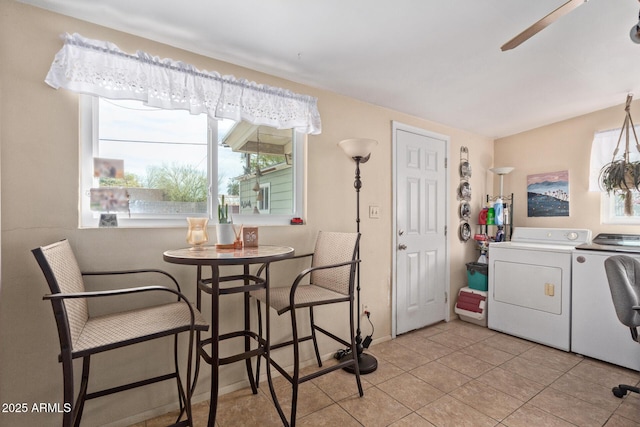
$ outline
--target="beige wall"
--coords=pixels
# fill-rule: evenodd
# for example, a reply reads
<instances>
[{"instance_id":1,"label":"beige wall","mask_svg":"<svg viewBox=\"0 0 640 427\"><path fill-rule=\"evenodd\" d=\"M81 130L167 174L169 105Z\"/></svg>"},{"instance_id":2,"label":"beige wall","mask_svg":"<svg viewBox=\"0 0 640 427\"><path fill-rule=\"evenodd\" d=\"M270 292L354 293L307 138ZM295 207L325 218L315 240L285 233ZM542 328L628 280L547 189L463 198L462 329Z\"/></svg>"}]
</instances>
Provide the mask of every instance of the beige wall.
<instances>
[{"instance_id":1,"label":"beige wall","mask_svg":"<svg viewBox=\"0 0 640 427\"><path fill-rule=\"evenodd\" d=\"M82 268L89 270L147 267L165 268L175 274L193 299L194 270L162 262L163 250L184 246L185 229L78 229L78 95L67 91L52 89L43 82L51 61L62 45L59 34L77 32L87 37L112 41L127 53L140 49L159 56L182 60L197 67L285 88L318 97L324 133L308 138L306 226L261 227L260 240L267 243L292 245L300 253L310 250L318 230L355 230L354 165L335 144L344 138L367 137L380 141L369 163L363 166L362 206L380 205L381 218L374 220L362 215L362 299L370 308L377 342L391 337L391 225L392 199L391 122L396 121L451 137L450 153L449 246L451 265L451 296L465 284L465 263L478 257L472 243L463 244L458 241L458 202L455 198L460 145L468 146L474 174L471 181L475 199L481 199L493 177L486 170L492 166L493 140L323 91L283 80L119 32L33 8L10 0L0 0L0 102L2 258L0 305L0 402L60 402L62 397L61 368L57 362L58 344L51 307L41 299L47 286L29 250L35 247L68 237L76 251ZM174 402L173 387L168 383L88 403L85 412L86 425L124 424L170 410ZM146 345L142 350L125 350L94 359L93 380L103 386L171 362L169 341ZM0 425L58 425L60 414L0 414ZM246 384L241 363L222 368L219 381L223 392ZM241 324L232 302L221 309L222 328L228 330ZM197 399L207 398L208 369L203 369ZM322 348L326 356L337 349L332 346ZM344 331L342 321L331 326ZM476 217L480 202L473 206ZM148 362L149 353L154 355L153 363ZM368 334L368 324L363 324L363 331Z\"/></svg>"},{"instance_id":2,"label":"beige wall","mask_svg":"<svg viewBox=\"0 0 640 427\"><path fill-rule=\"evenodd\" d=\"M621 105L574 118L495 141L495 166L512 166L516 169L504 178L504 193L514 192L514 226L586 228L592 230L593 235L603 232L618 233L640 233L640 226L605 225L600 223L600 192L588 192L590 153L594 132L618 128L622 126L625 114L626 93L620 97ZM527 175L561 170L569 170L570 188L570 217L527 217L527 194L526 183ZM631 110L634 123L640 123L640 101L633 101ZM499 181L495 180L496 190Z\"/></svg>"}]
</instances>

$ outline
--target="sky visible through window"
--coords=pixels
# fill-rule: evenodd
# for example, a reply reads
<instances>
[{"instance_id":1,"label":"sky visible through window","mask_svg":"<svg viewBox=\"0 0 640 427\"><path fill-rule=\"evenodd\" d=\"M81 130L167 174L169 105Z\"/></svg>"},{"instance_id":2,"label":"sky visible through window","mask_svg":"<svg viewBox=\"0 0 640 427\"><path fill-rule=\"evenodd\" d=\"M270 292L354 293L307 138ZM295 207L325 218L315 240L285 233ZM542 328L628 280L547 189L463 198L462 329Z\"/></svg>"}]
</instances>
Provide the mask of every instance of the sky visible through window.
<instances>
[{"instance_id":1,"label":"sky visible through window","mask_svg":"<svg viewBox=\"0 0 640 427\"><path fill-rule=\"evenodd\" d=\"M206 173L207 169L207 114L191 115L188 111L176 110L166 110L145 106L139 101L115 101L100 98L99 140L99 157L124 160L125 175L131 173L144 180L148 166L154 165L159 166L166 164L191 165ZM218 146L218 173L222 177L219 187L219 194L224 194L230 181L243 173L243 165L240 153L235 153L229 148L223 148ZM218 143L235 124L230 120L219 120L218 125Z\"/></svg>"}]
</instances>

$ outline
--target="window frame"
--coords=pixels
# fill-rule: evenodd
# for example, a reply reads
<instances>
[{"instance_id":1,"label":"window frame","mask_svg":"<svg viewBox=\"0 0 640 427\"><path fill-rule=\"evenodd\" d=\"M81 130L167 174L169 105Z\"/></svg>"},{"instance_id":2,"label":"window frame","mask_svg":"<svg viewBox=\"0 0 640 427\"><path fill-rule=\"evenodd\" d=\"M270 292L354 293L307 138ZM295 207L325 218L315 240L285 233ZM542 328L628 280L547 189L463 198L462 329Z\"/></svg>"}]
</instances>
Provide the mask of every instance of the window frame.
<instances>
[{"instance_id":1,"label":"window frame","mask_svg":"<svg viewBox=\"0 0 640 427\"><path fill-rule=\"evenodd\" d=\"M640 216L615 216L615 198L621 197L618 195L612 195L605 193L601 193L601 209L600 216L602 224L617 225L640 225ZM637 193L635 190L633 193Z\"/></svg>"},{"instance_id":2,"label":"window frame","mask_svg":"<svg viewBox=\"0 0 640 427\"><path fill-rule=\"evenodd\" d=\"M98 145L99 116L98 105L99 97L85 94L79 94L79 135L80 139L79 192L79 228L98 228L100 212L90 211L89 189L93 187L93 155ZM304 168L304 162L306 151L307 135L293 130L293 166L292 213L275 215L267 214L235 214L232 218L234 223L260 226L273 225L291 225L291 219L296 217L304 218L304 196L306 186ZM209 176L208 191L207 215L211 224L217 224L217 207L219 202L217 194L212 194L212 189L217 187L218 166L217 159L217 120L209 118L208 123L207 138L208 172ZM137 214L134 219L125 213L117 213L119 228L165 228L184 227L187 215Z\"/></svg>"},{"instance_id":3,"label":"window frame","mask_svg":"<svg viewBox=\"0 0 640 427\"><path fill-rule=\"evenodd\" d=\"M622 128L616 128L608 130L596 131L592 142L589 166L589 192L600 192L600 223L612 225L640 225L640 216L615 216L615 207L617 195L611 195L601 189L599 180L601 168L612 160L612 154L620 142ZM632 150L630 154L632 161L640 159L640 153ZM635 133L640 133L640 125L634 125Z\"/></svg>"}]
</instances>

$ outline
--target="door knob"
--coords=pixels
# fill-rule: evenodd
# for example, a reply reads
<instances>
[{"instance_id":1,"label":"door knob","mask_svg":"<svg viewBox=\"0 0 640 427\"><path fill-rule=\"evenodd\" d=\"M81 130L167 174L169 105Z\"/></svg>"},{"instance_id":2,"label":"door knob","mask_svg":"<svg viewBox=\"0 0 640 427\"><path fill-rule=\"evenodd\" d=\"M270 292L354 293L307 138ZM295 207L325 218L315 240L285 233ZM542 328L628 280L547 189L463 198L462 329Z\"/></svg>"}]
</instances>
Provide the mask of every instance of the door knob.
<instances>
[{"instance_id":1,"label":"door knob","mask_svg":"<svg viewBox=\"0 0 640 427\"><path fill-rule=\"evenodd\" d=\"M406 250L407 248L408 247L404 244L399 244L398 247L399 250Z\"/></svg>"},{"instance_id":2,"label":"door knob","mask_svg":"<svg viewBox=\"0 0 640 427\"><path fill-rule=\"evenodd\" d=\"M404 230L400 229L398 232L398 233L400 236L404 235Z\"/></svg>"}]
</instances>

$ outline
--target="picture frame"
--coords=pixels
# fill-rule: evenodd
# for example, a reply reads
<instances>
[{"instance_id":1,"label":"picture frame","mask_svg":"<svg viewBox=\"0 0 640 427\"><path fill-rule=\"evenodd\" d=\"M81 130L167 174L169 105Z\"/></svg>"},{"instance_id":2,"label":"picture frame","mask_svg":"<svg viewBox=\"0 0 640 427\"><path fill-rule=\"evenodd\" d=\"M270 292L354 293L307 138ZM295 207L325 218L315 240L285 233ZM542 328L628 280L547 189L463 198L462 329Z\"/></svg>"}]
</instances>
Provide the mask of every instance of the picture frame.
<instances>
[{"instance_id":1,"label":"picture frame","mask_svg":"<svg viewBox=\"0 0 640 427\"><path fill-rule=\"evenodd\" d=\"M527 199L528 217L556 217L569 216L569 170L535 174L527 175Z\"/></svg>"},{"instance_id":2,"label":"picture frame","mask_svg":"<svg viewBox=\"0 0 640 427\"><path fill-rule=\"evenodd\" d=\"M242 233L243 245L245 247L257 247L259 242L258 227L243 227Z\"/></svg>"}]
</instances>

